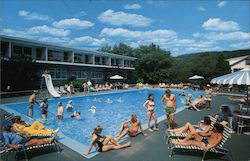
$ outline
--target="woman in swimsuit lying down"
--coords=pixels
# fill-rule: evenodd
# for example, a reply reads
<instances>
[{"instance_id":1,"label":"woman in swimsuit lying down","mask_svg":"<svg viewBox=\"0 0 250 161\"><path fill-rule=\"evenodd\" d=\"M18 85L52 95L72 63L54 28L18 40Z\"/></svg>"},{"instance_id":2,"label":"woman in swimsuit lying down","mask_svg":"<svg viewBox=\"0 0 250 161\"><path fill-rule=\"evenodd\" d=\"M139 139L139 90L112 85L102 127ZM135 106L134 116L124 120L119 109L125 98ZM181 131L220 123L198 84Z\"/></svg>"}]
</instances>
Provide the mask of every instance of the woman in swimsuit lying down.
<instances>
[{"instance_id":1,"label":"woman in swimsuit lying down","mask_svg":"<svg viewBox=\"0 0 250 161\"><path fill-rule=\"evenodd\" d=\"M94 132L92 134L91 144L90 145L87 152L84 154L85 156L88 155L93 147L94 145L98 152L106 152L106 151L122 149L122 148L129 147L131 143L130 142L130 141L125 144L119 144L117 140L118 139L115 139L111 136L110 135L106 136L103 136L101 135L102 131L102 127L98 125L95 129L94 127ZM111 144L108 143L110 142Z\"/></svg>"},{"instance_id":2,"label":"woman in swimsuit lying down","mask_svg":"<svg viewBox=\"0 0 250 161\"><path fill-rule=\"evenodd\" d=\"M182 127L176 129L168 130L171 132L175 132L176 134L180 134L187 131L191 132L195 132L199 134L201 133L204 134L209 133L209 132L211 128L211 121L209 117L207 116L205 116L203 120L203 121L204 122L199 125L193 125L190 123L189 122L187 123Z\"/></svg>"}]
</instances>

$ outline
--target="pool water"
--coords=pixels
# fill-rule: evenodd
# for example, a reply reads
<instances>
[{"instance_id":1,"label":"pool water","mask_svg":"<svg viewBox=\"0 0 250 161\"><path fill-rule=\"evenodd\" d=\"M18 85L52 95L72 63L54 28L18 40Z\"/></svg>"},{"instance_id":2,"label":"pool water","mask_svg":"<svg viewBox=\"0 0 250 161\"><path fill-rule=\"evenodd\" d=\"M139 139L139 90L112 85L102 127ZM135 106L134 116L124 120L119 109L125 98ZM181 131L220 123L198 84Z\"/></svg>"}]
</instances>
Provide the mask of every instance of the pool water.
<instances>
[{"instance_id":1,"label":"pool water","mask_svg":"<svg viewBox=\"0 0 250 161\"><path fill-rule=\"evenodd\" d=\"M94 128L97 125L101 125L103 128L103 135L109 134L115 136L122 122L130 118L131 114L135 113L140 121L142 125L147 123L147 116L146 111L143 106L144 102L147 100L148 94L152 93L154 96L156 106L155 113L158 118L165 115L164 111L161 105L161 98L165 91L156 89L149 89L145 90L137 90L118 92L113 93L88 96L77 97L56 99L57 100L49 100L48 102L49 106L48 111L47 121L45 124L47 128L54 129L60 128L60 132L74 140L81 143L81 144L88 145L90 144L90 138ZM77 120L70 118L71 112L66 112L66 105L69 100L72 100L75 110L81 112L81 119ZM27 114L28 108L27 103L16 103L14 104L6 104L4 105L22 114ZM57 109L57 104L59 100L63 103L64 111L64 117L62 121L58 121L56 117ZM182 106L181 101L186 97L179 96L180 90L172 90L172 93L176 95L177 101L177 109ZM34 107L34 113L33 120L41 120L41 110L36 104ZM194 99L203 92L195 92L191 90L186 90L184 94L192 93ZM91 106L96 106L96 113L92 114L89 110ZM108 104L106 101L109 97L113 102Z\"/></svg>"}]
</instances>

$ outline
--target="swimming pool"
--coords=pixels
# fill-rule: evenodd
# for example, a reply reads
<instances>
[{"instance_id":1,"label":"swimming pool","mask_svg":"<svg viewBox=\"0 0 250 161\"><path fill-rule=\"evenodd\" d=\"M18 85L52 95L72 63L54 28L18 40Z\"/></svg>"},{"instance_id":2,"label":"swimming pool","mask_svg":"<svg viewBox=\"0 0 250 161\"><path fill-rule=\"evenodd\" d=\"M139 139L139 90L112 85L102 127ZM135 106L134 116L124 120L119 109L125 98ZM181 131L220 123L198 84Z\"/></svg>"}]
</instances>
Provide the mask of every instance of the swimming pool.
<instances>
[{"instance_id":1,"label":"swimming pool","mask_svg":"<svg viewBox=\"0 0 250 161\"><path fill-rule=\"evenodd\" d=\"M84 149L90 144L90 138L94 128L97 125L101 125L103 128L103 134L116 135L120 126L123 121L128 120L133 113L137 114L137 118L140 120L142 125L146 128L147 118L146 112L143 105L147 98L150 93L154 94L156 106L155 112L158 119L158 121L160 117L165 118L165 114L160 102L161 98L165 91L157 89L147 89L143 90L133 90L103 94L99 94L95 95L78 97L55 99L57 100L49 100L48 116L48 120L45 124L47 128L53 129L60 128L59 139L64 144L65 138L70 143L65 143L68 147L73 143L78 144L77 148L73 147L72 149L77 149L79 153L83 154L83 150L78 149ZM9 112L15 112L15 114L20 114L25 121L34 121L31 119L25 116L27 113L27 103L13 103L11 104L4 104L3 108ZM65 107L69 100L72 100L75 110L81 112L81 119L77 120L70 118L71 112L67 112ZM63 121L57 121L56 115L57 111L57 105L58 101L62 101L64 108L64 117ZM172 90L172 93L176 95L177 101L177 111L182 105L180 100L185 97L179 96L180 90ZM41 120L41 111L36 104L34 107L34 114L33 119L36 120ZM191 90L186 90L185 94L192 93L194 99L203 92L195 92ZM88 109L92 106L96 106L96 113L92 114ZM113 102L108 104L106 101L109 97Z\"/></svg>"}]
</instances>

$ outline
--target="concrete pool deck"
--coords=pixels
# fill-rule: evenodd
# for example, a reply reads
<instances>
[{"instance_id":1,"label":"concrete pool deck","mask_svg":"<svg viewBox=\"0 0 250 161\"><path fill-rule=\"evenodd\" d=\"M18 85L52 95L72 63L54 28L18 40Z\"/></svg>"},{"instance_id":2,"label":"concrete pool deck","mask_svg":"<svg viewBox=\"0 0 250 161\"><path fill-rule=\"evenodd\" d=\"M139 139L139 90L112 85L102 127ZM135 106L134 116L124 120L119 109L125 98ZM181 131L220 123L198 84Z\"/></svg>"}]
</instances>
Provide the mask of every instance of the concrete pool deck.
<instances>
[{"instance_id":1,"label":"concrete pool deck","mask_svg":"<svg viewBox=\"0 0 250 161\"><path fill-rule=\"evenodd\" d=\"M173 155L172 159L168 157L169 151L165 142L164 136L166 128L165 120L164 120L158 124L160 131L154 132L145 131L150 135L145 138L141 135L134 138L130 138L132 145L131 147L121 150L102 153L99 154L90 159L88 159L77 153L71 150L67 146L61 145L62 152L59 154L50 149L39 150L28 152L28 154L30 161L82 161L86 160L93 161L129 161L167 161L165 160L174 161L200 161L202 158L201 153L186 153ZM225 147L231 151L234 161L248 161L250 158L250 136L233 134L231 139L226 142ZM217 96L213 97L212 108L210 111L204 110L197 112L189 110L185 110L180 112L176 115L176 120L179 126L181 126L188 121L192 123L196 123L204 116L211 113L217 113L220 105L228 102L227 98L223 96ZM215 161L220 160L226 160L225 156L221 159L219 155L209 154L207 156L207 160ZM14 158L12 155L9 157L9 161L14 160ZM22 154L19 155L22 157Z\"/></svg>"}]
</instances>

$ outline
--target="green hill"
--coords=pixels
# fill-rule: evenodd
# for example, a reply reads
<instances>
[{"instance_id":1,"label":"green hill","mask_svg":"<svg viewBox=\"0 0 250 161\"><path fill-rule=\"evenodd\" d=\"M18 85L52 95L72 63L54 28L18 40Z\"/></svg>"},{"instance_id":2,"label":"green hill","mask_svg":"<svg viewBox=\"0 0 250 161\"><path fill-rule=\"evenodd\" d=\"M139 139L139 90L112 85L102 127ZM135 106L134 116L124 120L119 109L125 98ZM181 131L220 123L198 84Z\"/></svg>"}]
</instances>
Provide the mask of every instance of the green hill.
<instances>
[{"instance_id":1,"label":"green hill","mask_svg":"<svg viewBox=\"0 0 250 161\"><path fill-rule=\"evenodd\" d=\"M226 58L225 59L236 57L248 55L250 55L250 49L245 49L247 50L240 50L230 51L226 51L210 52L204 52L189 54L181 55L176 58L185 59L185 60L187 59L191 59L199 55L206 54L210 54L212 56L216 57L220 55L220 54L224 54L222 55Z\"/></svg>"}]
</instances>

